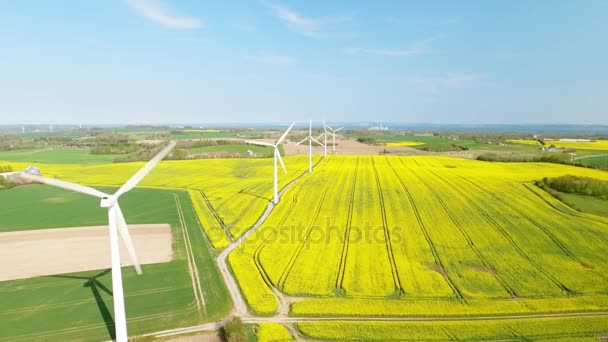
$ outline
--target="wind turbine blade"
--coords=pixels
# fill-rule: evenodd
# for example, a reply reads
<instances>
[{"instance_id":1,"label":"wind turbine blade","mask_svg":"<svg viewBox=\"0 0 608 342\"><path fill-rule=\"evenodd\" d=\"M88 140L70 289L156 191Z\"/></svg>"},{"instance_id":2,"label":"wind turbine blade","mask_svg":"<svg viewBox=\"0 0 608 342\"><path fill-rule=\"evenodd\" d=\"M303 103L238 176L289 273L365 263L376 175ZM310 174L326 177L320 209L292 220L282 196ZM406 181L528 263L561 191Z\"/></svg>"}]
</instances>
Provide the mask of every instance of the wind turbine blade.
<instances>
[{"instance_id":1,"label":"wind turbine blade","mask_svg":"<svg viewBox=\"0 0 608 342\"><path fill-rule=\"evenodd\" d=\"M325 120L323 120L323 126L324 132L327 132L327 126Z\"/></svg>"},{"instance_id":2,"label":"wind turbine blade","mask_svg":"<svg viewBox=\"0 0 608 342\"><path fill-rule=\"evenodd\" d=\"M313 137L312 136L312 120L310 120L309 123L309 136Z\"/></svg>"},{"instance_id":3,"label":"wind turbine blade","mask_svg":"<svg viewBox=\"0 0 608 342\"><path fill-rule=\"evenodd\" d=\"M245 143L253 145L265 146L272 147L274 148L275 146L274 144L266 142L260 141L245 141Z\"/></svg>"},{"instance_id":4,"label":"wind turbine blade","mask_svg":"<svg viewBox=\"0 0 608 342\"><path fill-rule=\"evenodd\" d=\"M300 145L301 144L309 139L309 137L307 137L302 140L296 143L296 145Z\"/></svg>"},{"instance_id":5,"label":"wind turbine blade","mask_svg":"<svg viewBox=\"0 0 608 342\"><path fill-rule=\"evenodd\" d=\"M316 138L317 140L321 138L325 133L322 133Z\"/></svg>"},{"instance_id":6,"label":"wind turbine blade","mask_svg":"<svg viewBox=\"0 0 608 342\"><path fill-rule=\"evenodd\" d=\"M134 188L146 175L151 172L154 167L162 161L171 151L176 145L175 141L171 141L168 146L167 146L156 155L124 184L115 194L116 199L117 198Z\"/></svg>"},{"instance_id":7,"label":"wind turbine blade","mask_svg":"<svg viewBox=\"0 0 608 342\"><path fill-rule=\"evenodd\" d=\"M313 137L311 137L311 140L316 143L320 145L320 146L324 146L323 143L320 142L320 141Z\"/></svg>"},{"instance_id":8,"label":"wind turbine blade","mask_svg":"<svg viewBox=\"0 0 608 342\"><path fill-rule=\"evenodd\" d=\"M295 122L294 121L284 133L277 141L277 142L274 144L278 146L287 136L288 134L295 124Z\"/></svg>"},{"instance_id":9,"label":"wind turbine blade","mask_svg":"<svg viewBox=\"0 0 608 342\"><path fill-rule=\"evenodd\" d=\"M142 270L135 251L128 229L124 216L117 201L115 205L115 210L117 222L118 231L121 238L125 246L130 257L132 263L138 275L142 274Z\"/></svg>"},{"instance_id":10,"label":"wind turbine blade","mask_svg":"<svg viewBox=\"0 0 608 342\"><path fill-rule=\"evenodd\" d=\"M33 181L57 187L77 192L86 194L92 196L101 198L108 197L109 195L90 187L78 184L68 182L56 179L50 178L24 173L21 175L24 179Z\"/></svg>"},{"instance_id":11,"label":"wind turbine blade","mask_svg":"<svg viewBox=\"0 0 608 342\"><path fill-rule=\"evenodd\" d=\"M341 127L339 128L334 130L334 133L343 129L345 127Z\"/></svg>"},{"instance_id":12,"label":"wind turbine blade","mask_svg":"<svg viewBox=\"0 0 608 342\"><path fill-rule=\"evenodd\" d=\"M275 148L275 156L279 161L285 173L287 173L287 169L286 168L283 160L278 150L278 148Z\"/></svg>"}]
</instances>

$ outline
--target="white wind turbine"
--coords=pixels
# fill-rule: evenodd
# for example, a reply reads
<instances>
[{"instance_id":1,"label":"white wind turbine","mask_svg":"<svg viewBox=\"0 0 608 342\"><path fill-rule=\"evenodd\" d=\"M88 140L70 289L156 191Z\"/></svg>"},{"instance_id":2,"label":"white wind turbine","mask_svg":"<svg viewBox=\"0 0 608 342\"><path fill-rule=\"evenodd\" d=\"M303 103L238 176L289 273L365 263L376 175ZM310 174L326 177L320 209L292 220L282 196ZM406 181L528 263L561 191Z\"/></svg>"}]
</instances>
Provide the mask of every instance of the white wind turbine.
<instances>
[{"instance_id":1,"label":"white wind turbine","mask_svg":"<svg viewBox=\"0 0 608 342\"><path fill-rule=\"evenodd\" d=\"M304 142L308 140L309 144L309 173L313 172L312 171L312 145L313 141L320 145L324 146L326 151L326 146L318 141L318 138L314 138L312 135L312 121L310 121L309 124L309 135L295 145L299 145Z\"/></svg>"},{"instance_id":2,"label":"white wind turbine","mask_svg":"<svg viewBox=\"0 0 608 342\"><path fill-rule=\"evenodd\" d=\"M324 132L326 135L328 134L332 136L333 138L333 152L337 151L336 150L335 148L336 132L337 132L343 129L345 127L342 127L335 129L326 124L324 120L323 122L324 126ZM328 130L329 128L329 132Z\"/></svg>"},{"instance_id":3,"label":"white wind turbine","mask_svg":"<svg viewBox=\"0 0 608 342\"><path fill-rule=\"evenodd\" d=\"M118 237L118 233L122 239L138 275L142 273L140 265L135 252L125 219L118 203L120 196L133 189L164 157L166 157L175 146L175 142L171 141L170 144L155 156L141 169L135 174L117 191L111 195L102 192L90 187L82 185L51 178L42 177L38 175L26 173L23 177L32 181L38 182L57 187L90 195L101 199L100 207L108 209L108 221L111 258L112 289L114 308L115 335L118 342L127 341L128 337L125 310Z\"/></svg>"},{"instance_id":4,"label":"white wind turbine","mask_svg":"<svg viewBox=\"0 0 608 342\"><path fill-rule=\"evenodd\" d=\"M279 151L278 147L283 141L286 137L295 124L296 123L292 123L289 127L283 134L274 144L266 142L258 141L246 141L246 143L256 145L273 147L274 151L274 194L273 203L277 205L279 200L278 195L278 169L277 160L279 161L285 173L287 173L286 168Z\"/></svg>"}]
</instances>

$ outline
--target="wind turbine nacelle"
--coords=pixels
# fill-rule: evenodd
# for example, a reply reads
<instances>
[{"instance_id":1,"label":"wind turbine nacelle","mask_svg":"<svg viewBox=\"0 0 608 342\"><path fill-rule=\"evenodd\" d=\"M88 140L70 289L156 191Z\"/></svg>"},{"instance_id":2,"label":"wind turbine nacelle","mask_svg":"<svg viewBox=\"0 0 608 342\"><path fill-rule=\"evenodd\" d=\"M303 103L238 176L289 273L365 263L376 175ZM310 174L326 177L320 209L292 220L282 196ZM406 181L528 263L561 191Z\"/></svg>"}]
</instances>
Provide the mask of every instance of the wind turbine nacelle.
<instances>
[{"instance_id":1,"label":"wind turbine nacelle","mask_svg":"<svg viewBox=\"0 0 608 342\"><path fill-rule=\"evenodd\" d=\"M101 199L100 207L105 208L109 208L113 206L116 202L116 199L113 197L105 197Z\"/></svg>"}]
</instances>

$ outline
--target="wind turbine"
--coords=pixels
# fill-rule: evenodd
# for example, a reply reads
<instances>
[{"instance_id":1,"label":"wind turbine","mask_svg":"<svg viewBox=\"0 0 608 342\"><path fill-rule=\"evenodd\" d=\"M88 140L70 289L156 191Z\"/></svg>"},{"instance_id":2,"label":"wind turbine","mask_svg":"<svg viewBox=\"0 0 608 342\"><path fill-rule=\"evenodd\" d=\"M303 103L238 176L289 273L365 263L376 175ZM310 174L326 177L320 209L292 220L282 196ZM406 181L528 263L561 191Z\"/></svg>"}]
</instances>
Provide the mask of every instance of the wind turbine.
<instances>
[{"instance_id":1,"label":"wind turbine","mask_svg":"<svg viewBox=\"0 0 608 342\"><path fill-rule=\"evenodd\" d=\"M118 237L118 233L123 241L137 274L142 274L140 265L135 252L125 219L118 203L118 199L124 194L131 190L163 159L169 154L176 144L175 142L171 141L168 146L163 149L136 173L112 195L107 194L90 187L82 185L51 178L42 177L38 175L30 173L26 173L22 176L29 180L81 193L100 198L101 202L100 207L108 209L108 222L111 257L112 287L114 310L115 331L116 341L121 342L128 340L124 298Z\"/></svg>"},{"instance_id":2,"label":"wind turbine","mask_svg":"<svg viewBox=\"0 0 608 342\"><path fill-rule=\"evenodd\" d=\"M324 120L323 122L324 126L324 131L326 135L328 134L332 136L333 138L333 152L337 151L336 150L335 148L336 132L337 132L343 129L345 127L342 127L335 129L326 124ZM329 128L329 132L328 130Z\"/></svg>"},{"instance_id":3,"label":"wind turbine","mask_svg":"<svg viewBox=\"0 0 608 342\"><path fill-rule=\"evenodd\" d=\"M277 205L279 200L278 193L278 169L277 160L279 161L285 173L287 173L286 168L279 151L278 147L283 141L286 137L295 124L296 123L292 123L279 139L273 144L271 143L259 141L246 141L247 144L251 144L256 145L273 147L274 151L274 194L273 203Z\"/></svg>"},{"instance_id":4,"label":"wind turbine","mask_svg":"<svg viewBox=\"0 0 608 342\"><path fill-rule=\"evenodd\" d=\"M309 144L309 173L313 172L312 171L312 143L313 141L320 145L324 146L326 150L326 146L318 141L318 139L313 137L312 134L312 121L310 121L309 124L309 135L295 145L299 145L304 142L308 140Z\"/></svg>"}]
</instances>

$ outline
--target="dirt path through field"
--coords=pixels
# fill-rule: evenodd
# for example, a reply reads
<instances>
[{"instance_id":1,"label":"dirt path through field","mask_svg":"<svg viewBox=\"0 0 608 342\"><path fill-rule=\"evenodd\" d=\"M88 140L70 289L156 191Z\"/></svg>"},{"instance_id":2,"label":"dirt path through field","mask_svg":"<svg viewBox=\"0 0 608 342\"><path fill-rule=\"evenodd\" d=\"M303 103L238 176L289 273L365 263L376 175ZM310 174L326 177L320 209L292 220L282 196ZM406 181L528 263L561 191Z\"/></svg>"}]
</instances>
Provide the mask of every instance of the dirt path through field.
<instances>
[{"instance_id":1,"label":"dirt path through field","mask_svg":"<svg viewBox=\"0 0 608 342\"><path fill-rule=\"evenodd\" d=\"M33 277L102 269L111 267L110 258L108 230L107 226L92 226L68 228L47 229L0 233L0 281L29 278ZM129 229L137 255L141 264L148 264L169 262L173 259L171 227L167 224L149 224L145 225L129 225ZM132 265L122 243L120 252L122 265Z\"/></svg>"}]
</instances>

